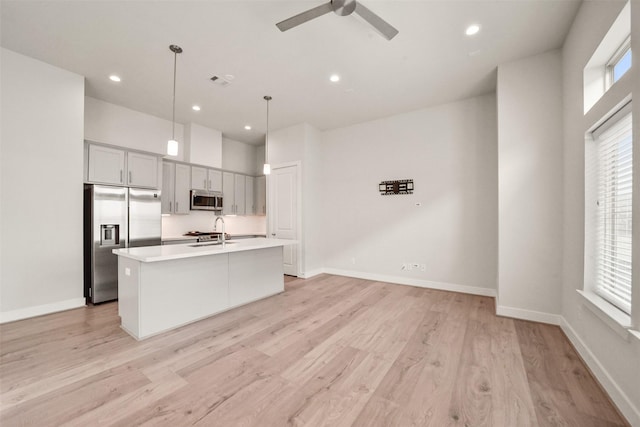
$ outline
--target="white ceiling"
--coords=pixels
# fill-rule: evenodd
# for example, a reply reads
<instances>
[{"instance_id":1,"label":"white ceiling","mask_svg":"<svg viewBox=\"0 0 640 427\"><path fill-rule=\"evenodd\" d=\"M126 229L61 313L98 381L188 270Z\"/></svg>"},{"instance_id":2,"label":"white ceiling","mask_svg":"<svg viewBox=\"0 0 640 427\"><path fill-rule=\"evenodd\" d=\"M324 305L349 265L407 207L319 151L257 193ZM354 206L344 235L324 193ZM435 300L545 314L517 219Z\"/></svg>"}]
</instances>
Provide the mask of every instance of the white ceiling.
<instances>
[{"instance_id":1,"label":"white ceiling","mask_svg":"<svg viewBox=\"0 0 640 427\"><path fill-rule=\"evenodd\" d=\"M283 33L276 28L275 23L318 5L323 0L275 1L116 1L1 0L1 46L86 76L86 95L171 120L173 54L167 47L176 43L185 50L178 58L176 122L193 122L223 131L225 137L254 144L263 142L266 125L266 104L262 96L271 94L270 130L305 122L327 130L494 91L496 65L560 47L578 9L580 0L429 1L363 0L364 4L398 29L400 34L389 42L354 14L345 18L331 13ZM226 88L214 85L209 79L212 75L234 74L235 78ZM483 29L475 37L464 36L464 30L470 23L479 23ZM123 77L118 85L107 79L112 72ZM331 73L339 73L343 79L337 84L328 80ZM193 103L202 106L200 113L191 110ZM250 132L243 129L246 123L254 127Z\"/></svg>"}]
</instances>

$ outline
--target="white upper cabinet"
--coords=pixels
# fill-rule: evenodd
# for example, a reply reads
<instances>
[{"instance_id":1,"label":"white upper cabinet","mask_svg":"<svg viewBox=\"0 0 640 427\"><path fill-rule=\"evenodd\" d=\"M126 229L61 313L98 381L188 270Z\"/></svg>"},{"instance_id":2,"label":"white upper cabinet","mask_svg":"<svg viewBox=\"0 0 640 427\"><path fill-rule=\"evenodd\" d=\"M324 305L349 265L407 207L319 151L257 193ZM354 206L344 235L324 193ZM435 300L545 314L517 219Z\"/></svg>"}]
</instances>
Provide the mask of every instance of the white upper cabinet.
<instances>
[{"instance_id":1,"label":"white upper cabinet","mask_svg":"<svg viewBox=\"0 0 640 427\"><path fill-rule=\"evenodd\" d=\"M169 214L173 213L174 203L175 168L175 163L164 161L162 165L162 174L161 205L161 214Z\"/></svg>"},{"instance_id":2,"label":"white upper cabinet","mask_svg":"<svg viewBox=\"0 0 640 427\"><path fill-rule=\"evenodd\" d=\"M197 190L201 190L206 191L208 188L208 176L206 168L193 166L191 168L191 177L192 189Z\"/></svg>"},{"instance_id":3,"label":"white upper cabinet","mask_svg":"<svg viewBox=\"0 0 640 427\"><path fill-rule=\"evenodd\" d=\"M222 180L223 182L222 172L218 170L208 169L203 167L193 166L191 168L191 173L192 189L207 191L216 191L220 192L223 191Z\"/></svg>"},{"instance_id":4,"label":"white upper cabinet","mask_svg":"<svg viewBox=\"0 0 640 427\"><path fill-rule=\"evenodd\" d=\"M161 199L162 199L162 214L188 214L190 210L190 195L191 167L188 165L167 161L163 161L163 183Z\"/></svg>"},{"instance_id":5,"label":"white upper cabinet","mask_svg":"<svg viewBox=\"0 0 640 427\"><path fill-rule=\"evenodd\" d=\"M158 188L158 157L150 155L134 152L127 152L127 166L128 171L127 176L127 185L134 187L141 187Z\"/></svg>"},{"instance_id":6,"label":"white upper cabinet","mask_svg":"<svg viewBox=\"0 0 640 427\"><path fill-rule=\"evenodd\" d=\"M234 197L235 201L235 215L245 215L246 213L245 195L246 187L245 189L246 181L246 176L237 174L235 174L235 193Z\"/></svg>"},{"instance_id":7,"label":"white upper cabinet","mask_svg":"<svg viewBox=\"0 0 640 427\"><path fill-rule=\"evenodd\" d=\"M255 179L255 214L260 215L266 215L266 176L260 176Z\"/></svg>"},{"instance_id":8,"label":"white upper cabinet","mask_svg":"<svg viewBox=\"0 0 640 427\"><path fill-rule=\"evenodd\" d=\"M232 172L223 172L223 215L250 215L253 213L247 212L247 205L250 209L254 202L249 203L246 202L247 185L247 179L253 181L253 177L248 177L244 175L231 173ZM250 191L253 195L253 183Z\"/></svg>"},{"instance_id":9,"label":"white upper cabinet","mask_svg":"<svg viewBox=\"0 0 640 427\"><path fill-rule=\"evenodd\" d=\"M97 144L88 144L87 171L87 182L103 184L122 185L135 187L158 188L159 184L158 166L160 162L159 157L155 155L136 152L129 152L125 150L104 146Z\"/></svg>"},{"instance_id":10,"label":"white upper cabinet","mask_svg":"<svg viewBox=\"0 0 640 427\"><path fill-rule=\"evenodd\" d=\"M223 190L223 175L222 171L218 170L213 170L209 169L208 171L209 191L213 191L222 192Z\"/></svg>"},{"instance_id":11,"label":"white upper cabinet","mask_svg":"<svg viewBox=\"0 0 640 427\"><path fill-rule=\"evenodd\" d=\"M223 172L223 215L231 215L235 214L235 183L234 174L230 172Z\"/></svg>"},{"instance_id":12,"label":"white upper cabinet","mask_svg":"<svg viewBox=\"0 0 640 427\"><path fill-rule=\"evenodd\" d=\"M175 175L174 198L175 202L174 213L179 214L188 214L190 210L190 194L191 168L189 165L181 164L175 164Z\"/></svg>"},{"instance_id":13,"label":"white upper cabinet","mask_svg":"<svg viewBox=\"0 0 640 427\"><path fill-rule=\"evenodd\" d=\"M255 210L255 200L254 195L255 179L254 177L246 176L245 179L246 180L245 185L245 215L255 215L256 211Z\"/></svg>"},{"instance_id":14,"label":"white upper cabinet","mask_svg":"<svg viewBox=\"0 0 640 427\"><path fill-rule=\"evenodd\" d=\"M124 185L125 161L125 151L103 146L90 144L88 152L88 181L98 183Z\"/></svg>"}]
</instances>

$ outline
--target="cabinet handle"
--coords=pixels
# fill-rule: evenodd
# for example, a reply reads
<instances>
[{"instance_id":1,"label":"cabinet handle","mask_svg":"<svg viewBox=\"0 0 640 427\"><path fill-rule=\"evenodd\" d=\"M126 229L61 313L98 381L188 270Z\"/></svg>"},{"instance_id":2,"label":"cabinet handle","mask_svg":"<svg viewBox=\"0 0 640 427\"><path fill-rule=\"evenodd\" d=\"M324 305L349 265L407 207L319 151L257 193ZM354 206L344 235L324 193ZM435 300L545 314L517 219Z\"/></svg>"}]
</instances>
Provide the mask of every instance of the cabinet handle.
<instances>
[{"instance_id":1,"label":"cabinet handle","mask_svg":"<svg viewBox=\"0 0 640 427\"><path fill-rule=\"evenodd\" d=\"M133 172L129 171L129 181L131 184L132 180L132 173Z\"/></svg>"},{"instance_id":2,"label":"cabinet handle","mask_svg":"<svg viewBox=\"0 0 640 427\"><path fill-rule=\"evenodd\" d=\"M179 203L177 200L175 203L176 214L178 212L179 208Z\"/></svg>"},{"instance_id":3,"label":"cabinet handle","mask_svg":"<svg viewBox=\"0 0 640 427\"><path fill-rule=\"evenodd\" d=\"M120 183L124 182L123 181L123 170L120 170Z\"/></svg>"},{"instance_id":4,"label":"cabinet handle","mask_svg":"<svg viewBox=\"0 0 640 427\"><path fill-rule=\"evenodd\" d=\"M208 182L208 189L211 190L212 186L211 181L210 179Z\"/></svg>"},{"instance_id":5,"label":"cabinet handle","mask_svg":"<svg viewBox=\"0 0 640 427\"><path fill-rule=\"evenodd\" d=\"M172 203L173 202L169 201L169 212L173 211L172 210Z\"/></svg>"},{"instance_id":6,"label":"cabinet handle","mask_svg":"<svg viewBox=\"0 0 640 427\"><path fill-rule=\"evenodd\" d=\"M205 180L207 179L203 180L203 188L206 189L207 189L207 180Z\"/></svg>"}]
</instances>

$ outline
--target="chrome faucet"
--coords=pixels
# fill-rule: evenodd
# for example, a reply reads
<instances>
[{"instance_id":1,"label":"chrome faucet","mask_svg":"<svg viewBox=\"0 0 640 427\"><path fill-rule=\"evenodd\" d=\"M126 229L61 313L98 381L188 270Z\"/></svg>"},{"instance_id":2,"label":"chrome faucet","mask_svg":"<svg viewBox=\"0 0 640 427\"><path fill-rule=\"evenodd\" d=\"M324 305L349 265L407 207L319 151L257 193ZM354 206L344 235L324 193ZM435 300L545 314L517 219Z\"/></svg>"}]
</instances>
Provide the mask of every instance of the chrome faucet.
<instances>
[{"instance_id":1,"label":"chrome faucet","mask_svg":"<svg viewBox=\"0 0 640 427\"><path fill-rule=\"evenodd\" d=\"M217 216L214 222L214 231L217 231L217 224L219 219L222 223L222 230L221 235L219 238L219 242L220 240L223 245L225 244L225 225L224 218L221 216Z\"/></svg>"}]
</instances>

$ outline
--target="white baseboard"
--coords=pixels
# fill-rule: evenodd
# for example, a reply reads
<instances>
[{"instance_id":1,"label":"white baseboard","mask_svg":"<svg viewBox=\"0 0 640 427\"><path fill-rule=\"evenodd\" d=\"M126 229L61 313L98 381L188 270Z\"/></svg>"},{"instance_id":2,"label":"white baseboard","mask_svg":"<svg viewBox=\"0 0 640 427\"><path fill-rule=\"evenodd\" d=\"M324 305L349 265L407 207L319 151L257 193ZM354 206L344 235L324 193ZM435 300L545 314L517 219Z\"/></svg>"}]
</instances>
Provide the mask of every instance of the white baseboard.
<instances>
[{"instance_id":1,"label":"white baseboard","mask_svg":"<svg viewBox=\"0 0 640 427\"><path fill-rule=\"evenodd\" d=\"M499 305L497 301L496 308L496 315L501 316L532 321L555 325L560 325L562 316L548 313L511 307Z\"/></svg>"},{"instance_id":2,"label":"white baseboard","mask_svg":"<svg viewBox=\"0 0 640 427\"><path fill-rule=\"evenodd\" d=\"M325 268L323 273L358 278L368 280L392 283L396 284L413 286L417 287L442 290L464 293L483 296L496 297L496 289L485 288L440 282L436 282L419 279L415 279L397 276L385 275L329 268Z\"/></svg>"},{"instance_id":3,"label":"white baseboard","mask_svg":"<svg viewBox=\"0 0 640 427\"><path fill-rule=\"evenodd\" d=\"M561 316L560 326L589 368L622 414L632 426L640 426L640 411L609 374L605 368L585 344L576 332L566 320Z\"/></svg>"},{"instance_id":4,"label":"white baseboard","mask_svg":"<svg viewBox=\"0 0 640 427\"><path fill-rule=\"evenodd\" d=\"M316 276L325 272L323 269L318 269L314 270L311 270L301 274L298 277L305 279L308 279L312 277Z\"/></svg>"},{"instance_id":5,"label":"white baseboard","mask_svg":"<svg viewBox=\"0 0 640 427\"><path fill-rule=\"evenodd\" d=\"M5 323L14 321L53 313L67 310L82 307L86 305L85 298L77 298L73 299L47 304L9 311L0 313L0 323Z\"/></svg>"}]
</instances>

